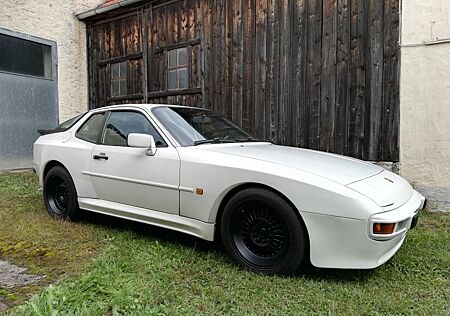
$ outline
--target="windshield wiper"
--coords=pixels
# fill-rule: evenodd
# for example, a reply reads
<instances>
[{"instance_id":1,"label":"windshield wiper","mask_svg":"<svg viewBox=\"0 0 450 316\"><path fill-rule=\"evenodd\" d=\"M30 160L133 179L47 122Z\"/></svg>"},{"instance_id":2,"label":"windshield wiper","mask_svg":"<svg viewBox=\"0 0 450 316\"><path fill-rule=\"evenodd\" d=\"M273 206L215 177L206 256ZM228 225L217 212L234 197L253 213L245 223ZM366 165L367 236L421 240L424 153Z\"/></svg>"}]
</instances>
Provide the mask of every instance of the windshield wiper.
<instances>
[{"instance_id":1,"label":"windshield wiper","mask_svg":"<svg viewBox=\"0 0 450 316\"><path fill-rule=\"evenodd\" d=\"M194 143L193 145L195 146L203 144L211 144L228 143L232 143L236 141L231 140L216 138L212 138L214 139L207 139L194 141Z\"/></svg>"}]
</instances>

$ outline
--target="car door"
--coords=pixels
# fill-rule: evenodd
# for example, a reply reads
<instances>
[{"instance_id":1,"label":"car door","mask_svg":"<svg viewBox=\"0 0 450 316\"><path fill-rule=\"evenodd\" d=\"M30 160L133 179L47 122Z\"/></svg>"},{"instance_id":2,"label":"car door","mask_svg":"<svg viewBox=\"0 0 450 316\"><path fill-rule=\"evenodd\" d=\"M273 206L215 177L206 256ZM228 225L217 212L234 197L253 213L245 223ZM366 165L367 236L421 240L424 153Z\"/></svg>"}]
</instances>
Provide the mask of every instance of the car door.
<instances>
[{"instance_id":1,"label":"car door","mask_svg":"<svg viewBox=\"0 0 450 316\"><path fill-rule=\"evenodd\" d=\"M105 200L167 213L179 214L179 170L180 166L178 152L163 139L144 112L133 110L119 110L109 112L99 144L93 148L91 166L91 173L93 185L98 197ZM127 146L127 136L131 133L139 133L153 135L157 148L155 155L149 156L146 148L132 148Z\"/></svg>"}]
</instances>

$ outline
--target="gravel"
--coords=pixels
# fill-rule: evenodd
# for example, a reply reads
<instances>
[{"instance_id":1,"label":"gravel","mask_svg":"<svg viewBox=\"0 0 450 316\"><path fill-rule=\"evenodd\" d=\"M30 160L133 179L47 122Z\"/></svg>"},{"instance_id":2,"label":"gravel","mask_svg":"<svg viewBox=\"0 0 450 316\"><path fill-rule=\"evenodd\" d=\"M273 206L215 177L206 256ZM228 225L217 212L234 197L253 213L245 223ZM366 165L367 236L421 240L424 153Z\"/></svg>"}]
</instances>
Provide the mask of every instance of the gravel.
<instances>
[{"instance_id":1,"label":"gravel","mask_svg":"<svg viewBox=\"0 0 450 316\"><path fill-rule=\"evenodd\" d=\"M34 283L45 277L40 275L28 274L25 273L27 269L22 267L17 266L6 261L0 261L0 288L6 288L6 289L24 286ZM1 311L1 305L0 308Z\"/></svg>"}]
</instances>

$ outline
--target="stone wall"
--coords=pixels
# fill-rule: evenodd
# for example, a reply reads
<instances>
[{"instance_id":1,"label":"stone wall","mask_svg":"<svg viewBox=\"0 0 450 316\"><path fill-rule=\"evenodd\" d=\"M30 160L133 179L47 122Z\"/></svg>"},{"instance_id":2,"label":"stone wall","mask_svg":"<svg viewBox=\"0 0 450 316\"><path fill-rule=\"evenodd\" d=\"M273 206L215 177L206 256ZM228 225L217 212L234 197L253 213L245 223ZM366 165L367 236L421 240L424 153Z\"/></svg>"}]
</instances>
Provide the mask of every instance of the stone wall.
<instances>
[{"instance_id":1,"label":"stone wall","mask_svg":"<svg viewBox=\"0 0 450 316\"><path fill-rule=\"evenodd\" d=\"M437 210L450 211L450 0L403 0L402 5L402 31L400 100L400 174L410 181L416 188L429 198L429 205Z\"/></svg>"}]
</instances>

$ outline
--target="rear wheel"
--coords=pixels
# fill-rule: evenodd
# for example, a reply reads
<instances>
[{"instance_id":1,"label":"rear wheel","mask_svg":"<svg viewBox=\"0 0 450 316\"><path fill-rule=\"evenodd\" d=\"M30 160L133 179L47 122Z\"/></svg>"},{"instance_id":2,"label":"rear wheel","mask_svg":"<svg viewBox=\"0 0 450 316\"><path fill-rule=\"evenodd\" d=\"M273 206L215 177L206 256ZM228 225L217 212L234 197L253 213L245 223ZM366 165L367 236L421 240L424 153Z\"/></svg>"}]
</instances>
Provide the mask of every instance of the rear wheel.
<instances>
[{"instance_id":1,"label":"rear wheel","mask_svg":"<svg viewBox=\"0 0 450 316\"><path fill-rule=\"evenodd\" d=\"M56 166L51 169L50 170L45 177L44 184L44 200L47 210L52 217L68 220L76 220L78 216L79 210L76 191L74 184L70 175L67 170L60 166Z\"/></svg>"},{"instance_id":2,"label":"rear wheel","mask_svg":"<svg viewBox=\"0 0 450 316\"><path fill-rule=\"evenodd\" d=\"M221 233L224 246L227 252L239 265L256 272L272 275L273 274L288 275L294 273L304 261L306 244L305 230L302 222L295 210L279 195L271 191L259 188L250 188L241 191L232 197L225 207L221 223Z\"/></svg>"}]
</instances>

